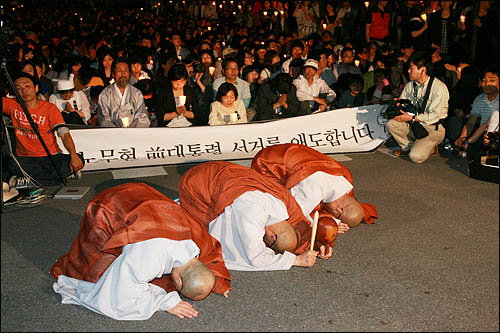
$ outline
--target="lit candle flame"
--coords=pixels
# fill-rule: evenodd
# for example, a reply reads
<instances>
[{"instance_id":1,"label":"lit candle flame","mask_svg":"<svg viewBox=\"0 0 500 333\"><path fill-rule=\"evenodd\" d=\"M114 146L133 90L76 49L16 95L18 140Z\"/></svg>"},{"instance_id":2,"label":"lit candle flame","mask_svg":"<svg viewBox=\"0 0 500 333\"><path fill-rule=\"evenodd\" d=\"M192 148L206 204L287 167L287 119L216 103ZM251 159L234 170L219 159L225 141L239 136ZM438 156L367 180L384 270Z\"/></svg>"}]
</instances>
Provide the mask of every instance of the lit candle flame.
<instances>
[{"instance_id":1,"label":"lit candle flame","mask_svg":"<svg viewBox=\"0 0 500 333\"><path fill-rule=\"evenodd\" d=\"M369 6L369 1L365 1L364 3L366 8L370 7Z\"/></svg>"},{"instance_id":2,"label":"lit candle flame","mask_svg":"<svg viewBox=\"0 0 500 333\"><path fill-rule=\"evenodd\" d=\"M355 66L358 67L359 67L360 61L361 60L355 60Z\"/></svg>"},{"instance_id":3,"label":"lit candle flame","mask_svg":"<svg viewBox=\"0 0 500 333\"><path fill-rule=\"evenodd\" d=\"M460 17L460 21L461 23L465 23L466 17L465 15L461 15Z\"/></svg>"},{"instance_id":4,"label":"lit candle flame","mask_svg":"<svg viewBox=\"0 0 500 333\"><path fill-rule=\"evenodd\" d=\"M128 117L123 117L125 118L121 118L121 119L123 126L124 127L128 127L129 125L129 121Z\"/></svg>"},{"instance_id":5,"label":"lit candle flame","mask_svg":"<svg viewBox=\"0 0 500 333\"><path fill-rule=\"evenodd\" d=\"M215 71L215 67L211 66L209 68L209 74L212 75L213 75Z\"/></svg>"},{"instance_id":6,"label":"lit candle flame","mask_svg":"<svg viewBox=\"0 0 500 333\"><path fill-rule=\"evenodd\" d=\"M179 103L181 106L185 105L186 100L186 96L179 96Z\"/></svg>"},{"instance_id":7,"label":"lit candle flame","mask_svg":"<svg viewBox=\"0 0 500 333\"><path fill-rule=\"evenodd\" d=\"M323 29L326 30L327 29L327 25L325 22L323 25Z\"/></svg>"},{"instance_id":8,"label":"lit candle flame","mask_svg":"<svg viewBox=\"0 0 500 333\"><path fill-rule=\"evenodd\" d=\"M427 20L427 16L425 13L421 15L421 17L425 22Z\"/></svg>"}]
</instances>

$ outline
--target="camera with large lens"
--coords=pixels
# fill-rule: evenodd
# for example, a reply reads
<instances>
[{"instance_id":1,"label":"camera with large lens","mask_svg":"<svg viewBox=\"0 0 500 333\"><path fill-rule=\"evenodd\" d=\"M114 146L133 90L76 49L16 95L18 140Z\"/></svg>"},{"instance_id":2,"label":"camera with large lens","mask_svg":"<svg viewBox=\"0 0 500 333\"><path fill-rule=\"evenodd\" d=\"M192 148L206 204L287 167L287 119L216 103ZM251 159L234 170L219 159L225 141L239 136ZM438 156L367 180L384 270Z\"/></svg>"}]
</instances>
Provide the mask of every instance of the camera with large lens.
<instances>
[{"instance_id":1,"label":"camera with large lens","mask_svg":"<svg viewBox=\"0 0 500 333\"><path fill-rule=\"evenodd\" d=\"M397 116L400 115L402 110L411 116L413 116L417 114L417 108L412 104L410 100L406 99L400 99L398 100L392 100L384 104L388 105L387 109L383 112L383 116L387 119L392 119Z\"/></svg>"},{"instance_id":2,"label":"camera with large lens","mask_svg":"<svg viewBox=\"0 0 500 333\"><path fill-rule=\"evenodd\" d=\"M197 62L195 62L192 64L194 72L197 73L204 73L205 69L205 67L203 63Z\"/></svg>"}]
</instances>

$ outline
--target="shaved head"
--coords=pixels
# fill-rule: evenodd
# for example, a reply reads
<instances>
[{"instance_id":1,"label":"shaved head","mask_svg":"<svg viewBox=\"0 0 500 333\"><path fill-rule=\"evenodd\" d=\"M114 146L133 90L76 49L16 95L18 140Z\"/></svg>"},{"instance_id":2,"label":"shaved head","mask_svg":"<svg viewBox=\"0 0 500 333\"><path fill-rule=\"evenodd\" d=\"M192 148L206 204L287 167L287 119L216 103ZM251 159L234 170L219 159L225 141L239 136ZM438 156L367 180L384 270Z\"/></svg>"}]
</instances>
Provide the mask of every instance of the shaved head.
<instances>
[{"instance_id":1,"label":"shaved head","mask_svg":"<svg viewBox=\"0 0 500 333\"><path fill-rule=\"evenodd\" d=\"M185 264L172 270L172 278L177 289L186 297L193 300L201 300L207 297L213 289L215 282L215 277L212 271L197 258L194 258Z\"/></svg>"},{"instance_id":2,"label":"shaved head","mask_svg":"<svg viewBox=\"0 0 500 333\"><path fill-rule=\"evenodd\" d=\"M293 253L296 249L298 245L299 241L299 235L296 229L292 226L286 221L283 221L272 225L267 228L274 234L275 238L271 239L267 234L267 231L263 241L272 249L276 252L280 253L284 253L286 251Z\"/></svg>"},{"instance_id":3,"label":"shaved head","mask_svg":"<svg viewBox=\"0 0 500 333\"><path fill-rule=\"evenodd\" d=\"M326 207L329 213L333 215L335 218L339 219L350 227L354 227L360 224L363 219L364 215L364 211L362 207L358 201L354 198L348 194L346 194L335 201L328 203L326 203Z\"/></svg>"}]
</instances>

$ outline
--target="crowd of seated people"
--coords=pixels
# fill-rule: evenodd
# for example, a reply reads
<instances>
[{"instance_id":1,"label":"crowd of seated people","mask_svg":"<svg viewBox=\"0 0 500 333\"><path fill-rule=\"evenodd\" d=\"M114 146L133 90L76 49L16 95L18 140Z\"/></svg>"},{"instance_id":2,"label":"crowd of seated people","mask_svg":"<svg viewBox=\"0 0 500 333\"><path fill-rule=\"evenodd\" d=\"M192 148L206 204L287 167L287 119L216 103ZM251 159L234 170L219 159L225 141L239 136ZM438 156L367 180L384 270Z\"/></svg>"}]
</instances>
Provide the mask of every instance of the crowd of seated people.
<instances>
[{"instance_id":1,"label":"crowd of seated people","mask_svg":"<svg viewBox=\"0 0 500 333\"><path fill-rule=\"evenodd\" d=\"M302 115L314 112L332 112L336 109L378 103L398 98L411 79L408 72L412 52L427 52L433 63L432 75L445 83L450 95L448 116L444 124L447 132L445 142L451 147L464 148L463 140L474 133L473 126L483 125L494 107L482 112L477 125L470 120L473 101L481 93L480 80L486 67L497 62L499 49L499 4L492 1L480 1L476 9L472 1L309 1L297 2L250 0L240 1L164 1L152 8L140 7L132 2L111 8L109 4L77 5L70 10L47 5L33 8L21 7L15 2L5 7L4 20L8 38L8 70L30 72L39 83L39 97L57 105L67 123L106 127L173 127L234 124ZM7 86L4 95L12 95ZM479 119L474 110L472 119Z\"/></svg>"}]
</instances>

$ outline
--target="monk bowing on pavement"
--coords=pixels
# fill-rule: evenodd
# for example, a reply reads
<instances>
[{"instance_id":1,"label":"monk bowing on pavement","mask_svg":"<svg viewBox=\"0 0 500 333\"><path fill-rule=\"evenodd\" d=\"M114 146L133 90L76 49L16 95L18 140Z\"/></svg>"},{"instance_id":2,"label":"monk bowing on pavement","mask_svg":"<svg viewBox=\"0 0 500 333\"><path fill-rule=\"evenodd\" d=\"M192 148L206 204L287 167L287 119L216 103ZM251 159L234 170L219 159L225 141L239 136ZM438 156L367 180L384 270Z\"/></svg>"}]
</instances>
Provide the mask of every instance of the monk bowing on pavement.
<instances>
[{"instance_id":1,"label":"monk bowing on pavement","mask_svg":"<svg viewBox=\"0 0 500 333\"><path fill-rule=\"evenodd\" d=\"M223 294L227 297L230 290L230 276L223 261L221 245L216 239L209 235L204 226L195 220L187 211L170 199L148 185L137 183L128 183L105 190L88 203L78 234L69 252L61 256L53 266L50 273L58 280L53 286L55 291L61 295L63 303L81 305L93 311L118 320L135 320L148 319L157 311L166 311L179 317L197 317L197 312L190 303L181 300L177 291L192 300L202 300L212 292Z\"/></svg>"},{"instance_id":2,"label":"monk bowing on pavement","mask_svg":"<svg viewBox=\"0 0 500 333\"><path fill-rule=\"evenodd\" d=\"M301 209L287 190L282 186L259 174L250 168L223 161L202 163L192 168L182 177L179 189L180 204L205 226L210 234L222 244L223 255L227 268L231 270L253 271L276 270L286 270L294 266L310 267L315 264L318 251L306 250L309 245L308 238L311 234L310 224L303 215Z\"/></svg>"},{"instance_id":3,"label":"monk bowing on pavement","mask_svg":"<svg viewBox=\"0 0 500 333\"><path fill-rule=\"evenodd\" d=\"M271 146L263 149L253 158L251 167L259 173L275 181L288 189L299 205L304 215L310 220L313 211L323 208L323 214L330 214L338 224L338 232L342 233L362 222L373 223L378 216L375 207L370 204L360 204L355 198L353 192L353 178L351 173L345 166L331 158L307 146L299 144L288 143Z\"/></svg>"}]
</instances>

